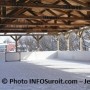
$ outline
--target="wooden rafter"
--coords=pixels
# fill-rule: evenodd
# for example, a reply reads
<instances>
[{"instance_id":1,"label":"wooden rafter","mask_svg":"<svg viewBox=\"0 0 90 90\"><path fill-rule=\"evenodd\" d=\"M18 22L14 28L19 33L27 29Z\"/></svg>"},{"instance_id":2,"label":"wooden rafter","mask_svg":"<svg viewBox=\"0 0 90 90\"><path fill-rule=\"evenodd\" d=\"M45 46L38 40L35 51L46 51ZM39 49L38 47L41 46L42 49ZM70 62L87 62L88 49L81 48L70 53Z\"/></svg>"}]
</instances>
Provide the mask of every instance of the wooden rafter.
<instances>
[{"instance_id":1,"label":"wooden rafter","mask_svg":"<svg viewBox=\"0 0 90 90\"><path fill-rule=\"evenodd\" d=\"M75 5L71 6L67 5L60 5L46 4L35 4L29 3L22 5L11 5L11 3L8 3L4 4L0 4L1 7L7 7L20 8L44 8L48 9L46 8L53 9L58 9L71 10L90 10L90 7L86 6L88 7L79 6Z\"/></svg>"},{"instance_id":2,"label":"wooden rafter","mask_svg":"<svg viewBox=\"0 0 90 90\"><path fill-rule=\"evenodd\" d=\"M90 26L90 8L88 0L85 1L81 0L54 0L56 1L52 0L10 0L4 1L6 0L1 0L0 3L0 33L4 32L7 33L23 33L42 32L67 32L72 29L78 29L85 26Z\"/></svg>"},{"instance_id":3,"label":"wooden rafter","mask_svg":"<svg viewBox=\"0 0 90 90\"><path fill-rule=\"evenodd\" d=\"M10 17L6 17L0 16L1 18L6 19L42 19L45 20L43 19L50 20L83 20L90 21L90 17L73 17L67 18L69 17L64 17L52 16L26 16L22 15L20 16L16 17L18 16Z\"/></svg>"},{"instance_id":4,"label":"wooden rafter","mask_svg":"<svg viewBox=\"0 0 90 90\"><path fill-rule=\"evenodd\" d=\"M13 22L15 23L10 22L8 23L1 23L0 25L16 25L20 26L18 25L28 26L26 25L31 26L42 26L40 25L45 26L61 26L59 25L66 26L71 26L69 25L74 26L83 26L88 25L86 26L90 25L89 23L83 23L79 24L81 23L73 24L69 24L71 25L66 24L56 23L40 23L42 22L37 23L33 23L32 22L30 23L31 22L27 23Z\"/></svg>"},{"instance_id":5,"label":"wooden rafter","mask_svg":"<svg viewBox=\"0 0 90 90\"><path fill-rule=\"evenodd\" d=\"M87 6L87 4L83 2L83 0L82 1L78 0L71 0L77 3L78 4L79 2L80 5Z\"/></svg>"},{"instance_id":6,"label":"wooden rafter","mask_svg":"<svg viewBox=\"0 0 90 90\"><path fill-rule=\"evenodd\" d=\"M81 16L85 17L87 16L80 11L77 11Z\"/></svg>"},{"instance_id":7,"label":"wooden rafter","mask_svg":"<svg viewBox=\"0 0 90 90\"><path fill-rule=\"evenodd\" d=\"M64 0L62 0L66 5L70 5L71 7L71 5L68 1Z\"/></svg>"}]
</instances>

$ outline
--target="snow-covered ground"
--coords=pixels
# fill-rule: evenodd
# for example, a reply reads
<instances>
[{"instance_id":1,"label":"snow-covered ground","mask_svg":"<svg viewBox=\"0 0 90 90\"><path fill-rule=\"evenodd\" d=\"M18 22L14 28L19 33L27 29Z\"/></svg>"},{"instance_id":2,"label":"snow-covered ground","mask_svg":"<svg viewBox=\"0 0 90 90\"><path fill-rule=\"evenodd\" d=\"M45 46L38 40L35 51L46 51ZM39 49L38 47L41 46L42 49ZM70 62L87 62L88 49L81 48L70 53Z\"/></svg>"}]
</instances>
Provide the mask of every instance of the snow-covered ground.
<instances>
[{"instance_id":1,"label":"snow-covered ground","mask_svg":"<svg viewBox=\"0 0 90 90\"><path fill-rule=\"evenodd\" d=\"M36 60L30 60L19 62L4 62L0 61L0 90L90 90L90 84L86 84L80 83L72 85L74 84L72 84L68 85L70 84L28 84L30 83L26 84L17 84L11 83L10 85L9 80L12 79L20 80L22 79L26 80L33 79L46 79L53 80L53 79L55 80L61 78L59 79L68 80L75 80L75 79L79 81L85 80L83 79L88 79L89 81L90 77L90 62L75 62L62 60L48 59L40 60L42 59L38 60L40 59ZM2 84L2 79L5 78L9 81L8 82L7 84Z\"/></svg>"}]
</instances>

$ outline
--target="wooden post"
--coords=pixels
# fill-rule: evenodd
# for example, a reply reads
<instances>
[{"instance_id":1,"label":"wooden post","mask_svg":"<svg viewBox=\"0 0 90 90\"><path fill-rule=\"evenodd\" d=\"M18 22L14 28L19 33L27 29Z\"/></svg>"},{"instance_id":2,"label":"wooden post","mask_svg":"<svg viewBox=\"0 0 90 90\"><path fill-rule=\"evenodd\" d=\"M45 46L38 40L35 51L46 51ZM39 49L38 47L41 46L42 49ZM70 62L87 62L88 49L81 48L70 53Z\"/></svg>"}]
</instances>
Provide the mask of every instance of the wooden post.
<instances>
[{"instance_id":1,"label":"wooden post","mask_svg":"<svg viewBox=\"0 0 90 90\"><path fill-rule=\"evenodd\" d=\"M82 41L82 37L80 37L80 51L83 51Z\"/></svg>"},{"instance_id":2,"label":"wooden post","mask_svg":"<svg viewBox=\"0 0 90 90\"><path fill-rule=\"evenodd\" d=\"M14 41L15 39L15 42L16 52L18 52L17 46L18 44L18 40L23 36L15 36L15 37L11 35L11 37Z\"/></svg>"},{"instance_id":3,"label":"wooden post","mask_svg":"<svg viewBox=\"0 0 90 90\"><path fill-rule=\"evenodd\" d=\"M67 39L67 49L69 52L69 36Z\"/></svg>"},{"instance_id":4,"label":"wooden post","mask_svg":"<svg viewBox=\"0 0 90 90\"><path fill-rule=\"evenodd\" d=\"M15 40L16 52L18 51L17 48L17 47L18 43L17 45L18 38L19 37L15 36Z\"/></svg>"},{"instance_id":5,"label":"wooden post","mask_svg":"<svg viewBox=\"0 0 90 90\"><path fill-rule=\"evenodd\" d=\"M69 35L71 34L67 33L66 32L65 36L67 43L67 50L68 52L70 47L69 46Z\"/></svg>"},{"instance_id":6,"label":"wooden post","mask_svg":"<svg viewBox=\"0 0 90 90\"><path fill-rule=\"evenodd\" d=\"M82 31L80 32L79 33L79 41L80 51L83 51L83 44L82 41L83 43L82 38L83 31Z\"/></svg>"},{"instance_id":7,"label":"wooden post","mask_svg":"<svg viewBox=\"0 0 90 90\"><path fill-rule=\"evenodd\" d=\"M57 36L57 49L59 52L59 36Z\"/></svg>"},{"instance_id":8,"label":"wooden post","mask_svg":"<svg viewBox=\"0 0 90 90\"><path fill-rule=\"evenodd\" d=\"M39 45L40 47L39 43L40 39L38 35L37 38L37 51L40 51L40 48Z\"/></svg>"},{"instance_id":9,"label":"wooden post","mask_svg":"<svg viewBox=\"0 0 90 90\"><path fill-rule=\"evenodd\" d=\"M37 51L40 51L40 40L43 36L44 35L39 36L41 35L33 35L33 37L37 42Z\"/></svg>"}]
</instances>

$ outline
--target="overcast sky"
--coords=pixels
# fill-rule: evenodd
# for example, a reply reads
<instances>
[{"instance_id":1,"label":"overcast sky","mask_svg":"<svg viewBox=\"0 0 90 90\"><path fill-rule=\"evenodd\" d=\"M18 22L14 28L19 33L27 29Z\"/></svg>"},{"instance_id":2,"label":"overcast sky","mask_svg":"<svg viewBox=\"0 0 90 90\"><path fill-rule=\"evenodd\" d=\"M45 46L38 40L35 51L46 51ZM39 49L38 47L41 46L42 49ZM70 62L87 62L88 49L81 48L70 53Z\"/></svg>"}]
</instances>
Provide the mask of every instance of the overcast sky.
<instances>
[{"instance_id":1,"label":"overcast sky","mask_svg":"<svg viewBox=\"0 0 90 90\"><path fill-rule=\"evenodd\" d=\"M0 43L1 43L7 39L10 39L12 41L14 40L9 36L0 36Z\"/></svg>"}]
</instances>

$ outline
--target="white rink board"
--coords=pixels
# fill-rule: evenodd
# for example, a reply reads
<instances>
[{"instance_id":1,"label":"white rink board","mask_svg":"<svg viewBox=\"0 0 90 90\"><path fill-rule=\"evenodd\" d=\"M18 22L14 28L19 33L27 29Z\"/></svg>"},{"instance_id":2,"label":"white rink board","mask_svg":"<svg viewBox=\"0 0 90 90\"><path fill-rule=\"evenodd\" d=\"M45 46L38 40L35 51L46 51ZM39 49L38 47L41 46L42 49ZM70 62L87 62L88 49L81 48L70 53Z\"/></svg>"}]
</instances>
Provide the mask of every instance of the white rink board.
<instances>
[{"instance_id":1,"label":"white rink board","mask_svg":"<svg viewBox=\"0 0 90 90\"><path fill-rule=\"evenodd\" d=\"M7 62L20 61L21 60L20 56L21 57L19 52L8 52L6 53L5 54L5 61Z\"/></svg>"},{"instance_id":2,"label":"white rink board","mask_svg":"<svg viewBox=\"0 0 90 90\"><path fill-rule=\"evenodd\" d=\"M58 55L57 51L40 51L36 52L21 52L21 60L31 60L44 59L52 59L57 58L57 53Z\"/></svg>"},{"instance_id":3,"label":"white rink board","mask_svg":"<svg viewBox=\"0 0 90 90\"><path fill-rule=\"evenodd\" d=\"M1 52L0 55L0 61L5 61L9 62L10 60L10 62L15 61L20 61L20 60L22 61L25 60L23 61L27 60L25 61L30 60L40 60L49 59L53 59L58 60L56 59L61 60L66 60L77 61L81 61L79 60L84 61L90 61L90 52L88 51L40 51L36 52L19 52L21 53L17 52L9 52L5 53Z\"/></svg>"},{"instance_id":4,"label":"white rink board","mask_svg":"<svg viewBox=\"0 0 90 90\"><path fill-rule=\"evenodd\" d=\"M4 52L0 52L0 61L5 61L5 53Z\"/></svg>"},{"instance_id":5,"label":"white rink board","mask_svg":"<svg viewBox=\"0 0 90 90\"><path fill-rule=\"evenodd\" d=\"M58 51L58 59L67 60L73 60L71 61L77 60L86 61L90 61L90 52L88 51Z\"/></svg>"}]
</instances>

